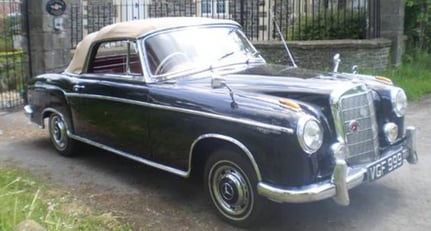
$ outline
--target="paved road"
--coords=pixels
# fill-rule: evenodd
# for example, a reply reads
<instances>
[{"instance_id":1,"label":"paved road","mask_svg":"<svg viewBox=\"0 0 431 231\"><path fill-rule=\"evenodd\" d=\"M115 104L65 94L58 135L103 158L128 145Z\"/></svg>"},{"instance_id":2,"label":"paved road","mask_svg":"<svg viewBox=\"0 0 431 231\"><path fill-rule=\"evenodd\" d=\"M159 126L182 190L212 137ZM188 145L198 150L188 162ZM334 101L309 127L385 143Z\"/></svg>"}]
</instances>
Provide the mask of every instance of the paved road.
<instances>
[{"instance_id":1,"label":"paved road","mask_svg":"<svg viewBox=\"0 0 431 231\"><path fill-rule=\"evenodd\" d=\"M29 170L42 179L46 180L55 186L68 190L79 199L98 209L113 211L138 227L160 230L236 230L222 222L215 216L206 200L200 185L195 182L153 169L96 149L88 148L78 158L66 158L58 156L49 144L47 131L39 129L33 125L28 123L22 112L0 114L0 165L13 166ZM428 150L431 150L430 136L431 132L431 96L424 100L411 104L407 123L418 127L418 149L420 156L420 162L414 166L406 164L401 169L374 183L362 185L351 192L351 206L342 208L329 200L306 204L288 204L278 207L274 217L263 226L260 230L317 230L321 231L352 230L380 231L384 230L431 231L431 158Z\"/></svg>"}]
</instances>

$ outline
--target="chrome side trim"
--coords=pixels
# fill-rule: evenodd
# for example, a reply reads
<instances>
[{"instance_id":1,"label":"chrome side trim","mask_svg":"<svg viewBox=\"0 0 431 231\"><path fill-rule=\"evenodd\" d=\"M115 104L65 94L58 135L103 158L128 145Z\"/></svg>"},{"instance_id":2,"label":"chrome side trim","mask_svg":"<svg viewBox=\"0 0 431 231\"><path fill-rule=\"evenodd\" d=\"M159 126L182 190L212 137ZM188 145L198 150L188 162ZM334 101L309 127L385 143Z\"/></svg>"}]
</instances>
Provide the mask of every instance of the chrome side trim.
<instances>
[{"instance_id":1,"label":"chrome side trim","mask_svg":"<svg viewBox=\"0 0 431 231\"><path fill-rule=\"evenodd\" d=\"M53 89L57 90L62 91L68 101L67 97L76 97L89 98L109 100L117 102L128 103L140 106L146 106L148 107L162 109L201 116L216 119L239 123L251 126L258 127L271 130L278 132L289 134L294 134L294 130L292 128L288 128L274 125L267 124L250 120L242 119L235 118L227 116L213 114L205 112L198 111L190 109L185 109L176 107L160 105L134 100L125 99L114 97L105 96L89 94L73 93L69 93L58 87L49 85Z\"/></svg>"},{"instance_id":2,"label":"chrome side trim","mask_svg":"<svg viewBox=\"0 0 431 231\"><path fill-rule=\"evenodd\" d=\"M193 158L192 154L196 144L204 139L213 138L222 140L227 141L235 145L241 149L246 155L253 167L257 177L257 180L260 181L262 180L261 174L258 166L252 154L248 148L243 144L239 141L231 137L219 134L205 134L200 136L192 143L189 154L189 166L187 174L187 176L189 176L191 172L192 168L192 158Z\"/></svg>"},{"instance_id":3,"label":"chrome side trim","mask_svg":"<svg viewBox=\"0 0 431 231\"><path fill-rule=\"evenodd\" d=\"M259 122L244 119L240 119L231 117L203 112L194 110L175 107L170 106L158 105L145 102L114 97L105 96L89 94L69 93L64 93L68 97L77 97L97 99L108 100L117 102L126 103L153 108L166 110L195 115L232 122L239 123L255 127L258 127L276 131L276 132L280 132L290 134L294 133L293 129L274 125L267 124Z\"/></svg>"},{"instance_id":4,"label":"chrome side trim","mask_svg":"<svg viewBox=\"0 0 431 231\"><path fill-rule=\"evenodd\" d=\"M185 171L181 170L168 166L157 163L137 156L124 152L96 142L89 140L89 139L74 135L69 132L68 133L69 137L74 139L94 146L124 157L152 167L165 171L184 177L188 177L188 173Z\"/></svg>"},{"instance_id":5,"label":"chrome side trim","mask_svg":"<svg viewBox=\"0 0 431 231\"><path fill-rule=\"evenodd\" d=\"M113 153L130 159L146 165L166 171L183 177L188 177L188 176L187 172L182 170L176 169L172 167L160 164L143 158L127 153L110 147L90 140L86 138L85 138L72 134L69 128L67 123L66 122L67 135L71 138L77 140L81 142L86 143ZM43 116L46 112L53 112L58 114L65 122L63 114L56 110L52 108L47 108L41 112ZM43 118L42 120L43 127L44 127Z\"/></svg>"}]
</instances>

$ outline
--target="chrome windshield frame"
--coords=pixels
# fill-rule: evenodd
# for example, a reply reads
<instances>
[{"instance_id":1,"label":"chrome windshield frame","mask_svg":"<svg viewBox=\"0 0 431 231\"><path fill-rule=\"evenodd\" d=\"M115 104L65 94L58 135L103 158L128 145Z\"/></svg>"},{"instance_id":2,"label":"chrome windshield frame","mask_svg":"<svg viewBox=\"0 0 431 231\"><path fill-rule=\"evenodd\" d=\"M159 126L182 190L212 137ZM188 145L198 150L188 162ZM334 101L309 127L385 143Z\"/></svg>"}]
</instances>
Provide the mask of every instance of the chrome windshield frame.
<instances>
[{"instance_id":1,"label":"chrome windshield frame","mask_svg":"<svg viewBox=\"0 0 431 231\"><path fill-rule=\"evenodd\" d=\"M241 35L244 39L243 41L247 42L247 46L252 49L252 54L257 54L260 56L256 56L264 63L266 62L262 56L261 57L258 51L244 33L239 25L235 24L211 24L209 25L202 25L185 27L171 28L160 30L141 36L137 41L138 49L142 52L139 52L141 56L141 62L143 66L143 73L145 82L149 83L153 83L184 76L190 74L194 74L222 67L231 66L225 64L204 66L200 67L193 68L188 70L183 70L176 72L170 72L165 74L157 75L152 74L149 68L150 66L149 61L147 57L147 51L144 44L149 39L153 37L161 34L170 33L178 31L183 31L191 29L214 28L224 28L234 30ZM250 60L244 60L244 62L236 62L230 63L233 65L244 64L248 64Z\"/></svg>"}]
</instances>

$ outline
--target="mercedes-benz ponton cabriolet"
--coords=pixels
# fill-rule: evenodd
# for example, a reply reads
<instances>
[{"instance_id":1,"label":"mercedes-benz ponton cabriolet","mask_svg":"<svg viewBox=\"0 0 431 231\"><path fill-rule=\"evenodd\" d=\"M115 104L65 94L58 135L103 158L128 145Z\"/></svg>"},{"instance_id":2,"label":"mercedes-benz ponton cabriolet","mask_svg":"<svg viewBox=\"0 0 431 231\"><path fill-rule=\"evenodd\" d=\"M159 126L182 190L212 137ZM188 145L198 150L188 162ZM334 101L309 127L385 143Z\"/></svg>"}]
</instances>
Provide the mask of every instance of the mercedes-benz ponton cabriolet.
<instances>
[{"instance_id":1,"label":"mercedes-benz ponton cabriolet","mask_svg":"<svg viewBox=\"0 0 431 231\"><path fill-rule=\"evenodd\" d=\"M110 25L85 37L78 45L69 66L62 73L38 75L28 83L28 103L24 111L31 120L44 129L46 120L50 138L55 149L64 156L75 155L79 143L86 143L150 166L184 177L201 174L209 198L216 212L226 221L239 226L248 226L262 219L267 212L268 201L294 203L309 202L332 198L341 205L349 205L349 190L363 183L376 180L402 167L405 162L414 163L418 160L415 148L415 128L406 126L404 120L407 104L405 92L386 78L351 73L317 72L290 66L268 64L243 33L239 24L233 21L198 18L162 18L124 22Z\"/></svg>"}]
</instances>

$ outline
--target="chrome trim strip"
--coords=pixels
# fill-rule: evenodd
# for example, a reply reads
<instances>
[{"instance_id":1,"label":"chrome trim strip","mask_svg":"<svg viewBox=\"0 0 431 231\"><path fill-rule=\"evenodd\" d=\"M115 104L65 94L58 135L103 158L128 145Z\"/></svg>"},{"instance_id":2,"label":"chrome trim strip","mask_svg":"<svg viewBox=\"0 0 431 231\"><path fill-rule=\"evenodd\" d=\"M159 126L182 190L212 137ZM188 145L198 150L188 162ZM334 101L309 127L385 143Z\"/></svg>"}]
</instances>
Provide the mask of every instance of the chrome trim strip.
<instances>
[{"instance_id":1,"label":"chrome trim strip","mask_svg":"<svg viewBox=\"0 0 431 231\"><path fill-rule=\"evenodd\" d=\"M293 129L263 123L244 119L239 119L231 117L220 115L213 114L205 112L198 111L169 106L159 105L139 101L106 96L88 94L70 93L64 93L68 97L77 97L97 99L108 100L117 102L133 104L135 105L167 110L174 111L182 113L191 114L216 119L223 120L231 122L239 123L251 126L259 127L284 133L290 134L294 134Z\"/></svg>"},{"instance_id":2,"label":"chrome trim strip","mask_svg":"<svg viewBox=\"0 0 431 231\"><path fill-rule=\"evenodd\" d=\"M185 109L176 107L160 105L153 104L145 102L134 100L125 99L114 97L105 96L89 94L73 93L69 93L57 86L47 85L52 89L62 91L65 96L67 101L68 101L67 97L76 97L89 98L102 99L109 100L117 102L128 103L140 106L145 106L153 108L163 109L173 111L177 111L182 113L186 113L205 117L233 122L267 129L288 134L294 134L294 130L291 128L289 128L273 125L263 123L244 119L240 119L226 116L213 114L189 109Z\"/></svg>"},{"instance_id":3,"label":"chrome trim strip","mask_svg":"<svg viewBox=\"0 0 431 231\"><path fill-rule=\"evenodd\" d=\"M94 146L124 157L152 167L172 173L183 177L188 177L188 173L182 170L177 169L172 167L160 164L143 158L127 153L110 147L90 140L82 137L71 134L68 130L68 135L69 137L74 139Z\"/></svg>"},{"instance_id":4,"label":"chrome trim strip","mask_svg":"<svg viewBox=\"0 0 431 231\"><path fill-rule=\"evenodd\" d=\"M67 123L66 122L67 135L71 138L105 150L113 153L133 160L147 165L156 168L175 174L184 177L188 177L188 175L186 171L181 170L154 162L134 155L121 151L88 139L72 134L69 128ZM61 118L65 121L63 114L56 110L52 108L45 108L47 109L43 110L42 115L47 112L52 112L56 113L61 116ZM43 125L44 127L44 123L42 123Z\"/></svg>"},{"instance_id":5,"label":"chrome trim strip","mask_svg":"<svg viewBox=\"0 0 431 231\"><path fill-rule=\"evenodd\" d=\"M213 138L227 141L235 145L241 149L248 158L254 169L257 177L257 180L260 181L262 180L261 174L258 166L252 154L248 148L243 144L239 141L231 137L219 134L206 134L199 136L192 144L190 149L189 158L189 169L187 173L187 176L189 176L191 172L192 168L192 155L195 145L200 141L209 138Z\"/></svg>"}]
</instances>

